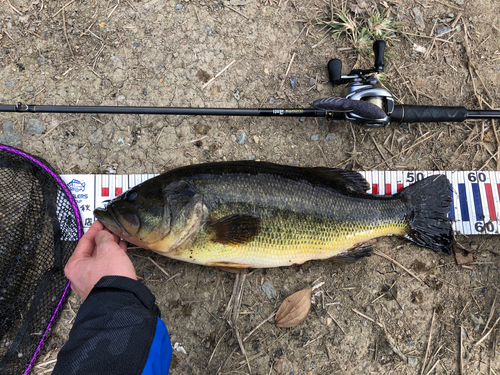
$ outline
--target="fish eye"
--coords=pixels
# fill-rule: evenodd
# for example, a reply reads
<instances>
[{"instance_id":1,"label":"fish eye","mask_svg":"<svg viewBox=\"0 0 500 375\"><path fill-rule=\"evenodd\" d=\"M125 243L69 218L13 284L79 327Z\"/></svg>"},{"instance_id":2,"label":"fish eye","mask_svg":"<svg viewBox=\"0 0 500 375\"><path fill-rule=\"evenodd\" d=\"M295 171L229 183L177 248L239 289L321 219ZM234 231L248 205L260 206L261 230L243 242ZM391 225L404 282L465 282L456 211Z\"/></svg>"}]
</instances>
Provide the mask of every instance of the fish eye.
<instances>
[{"instance_id":1,"label":"fish eye","mask_svg":"<svg viewBox=\"0 0 500 375\"><path fill-rule=\"evenodd\" d=\"M137 195L137 192L135 191L128 191L125 196L125 198L128 202L132 202L136 199Z\"/></svg>"}]
</instances>

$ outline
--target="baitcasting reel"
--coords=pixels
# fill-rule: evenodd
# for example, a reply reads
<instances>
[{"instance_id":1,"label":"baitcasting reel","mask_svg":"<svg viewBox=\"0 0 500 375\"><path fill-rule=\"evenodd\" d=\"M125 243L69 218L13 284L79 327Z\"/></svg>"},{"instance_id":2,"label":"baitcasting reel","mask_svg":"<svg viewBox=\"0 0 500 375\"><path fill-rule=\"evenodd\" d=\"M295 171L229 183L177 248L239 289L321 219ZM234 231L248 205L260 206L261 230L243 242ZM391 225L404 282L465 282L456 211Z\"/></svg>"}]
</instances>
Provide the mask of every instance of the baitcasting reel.
<instances>
[{"instance_id":1,"label":"baitcasting reel","mask_svg":"<svg viewBox=\"0 0 500 375\"><path fill-rule=\"evenodd\" d=\"M384 65L384 51L386 45L384 41L376 41L373 45L375 60L374 68L368 70L354 69L346 76L341 76L342 62L338 59L333 59L329 61L328 66L329 75L331 83L335 86L343 84L348 84L341 92L341 97L351 100L364 101L375 105L384 111L385 115L383 118L364 117L353 112L349 112L345 113L345 119L371 127L376 127L388 124L390 121L390 116L394 109L394 102L392 94L380 85L378 79L374 74L382 72Z\"/></svg>"}]
</instances>

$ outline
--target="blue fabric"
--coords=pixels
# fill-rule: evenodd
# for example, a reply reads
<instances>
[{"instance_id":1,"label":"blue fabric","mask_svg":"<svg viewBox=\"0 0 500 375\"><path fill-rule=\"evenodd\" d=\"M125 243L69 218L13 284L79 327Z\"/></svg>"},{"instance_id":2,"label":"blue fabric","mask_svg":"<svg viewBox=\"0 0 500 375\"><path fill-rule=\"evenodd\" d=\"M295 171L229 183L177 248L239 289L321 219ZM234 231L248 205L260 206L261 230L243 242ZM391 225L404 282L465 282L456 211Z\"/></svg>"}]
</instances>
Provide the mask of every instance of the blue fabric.
<instances>
[{"instance_id":1,"label":"blue fabric","mask_svg":"<svg viewBox=\"0 0 500 375\"><path fill-rule=\"evenodd\" d=\"M172 353L172 347L168 333L168 332L164 323L160 318L157 318L157 324L154 338L152 343L147 361L143 371L141 375L157 375L168 374Z\"/></svg>"}]
</instances>

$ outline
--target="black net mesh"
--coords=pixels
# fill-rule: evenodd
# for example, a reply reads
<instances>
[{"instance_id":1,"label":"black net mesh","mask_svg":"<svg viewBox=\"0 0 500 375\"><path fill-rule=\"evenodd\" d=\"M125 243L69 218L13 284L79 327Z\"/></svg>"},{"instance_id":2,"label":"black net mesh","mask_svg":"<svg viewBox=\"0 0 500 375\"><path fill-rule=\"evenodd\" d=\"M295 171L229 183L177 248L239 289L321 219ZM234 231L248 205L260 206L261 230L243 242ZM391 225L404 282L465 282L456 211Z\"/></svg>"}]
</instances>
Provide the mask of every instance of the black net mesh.
<instances>
[{"instance_id":1,"label":"black net mesh","mask_svg":"<svg viewBox=\"0 0 500 375\"><path fill-rule=\"evenodd\" d=\"M74 250L82 232L81 220L74 200L66 186L52 170L46 162L16 149L0 145L0 374L20 374L29 372L40 349L69 290L68 280L64 276L64 266Z\"/></svg>"}]
</instances>

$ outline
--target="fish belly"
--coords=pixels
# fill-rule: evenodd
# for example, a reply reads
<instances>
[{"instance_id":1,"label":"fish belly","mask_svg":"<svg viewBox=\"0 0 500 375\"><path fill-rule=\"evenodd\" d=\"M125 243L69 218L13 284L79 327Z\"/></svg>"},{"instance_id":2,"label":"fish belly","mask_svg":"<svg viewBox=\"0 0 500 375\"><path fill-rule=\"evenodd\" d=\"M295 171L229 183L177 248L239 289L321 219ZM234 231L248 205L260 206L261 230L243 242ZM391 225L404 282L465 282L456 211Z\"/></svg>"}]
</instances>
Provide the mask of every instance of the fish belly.
<instances>
[{"instance_id":1,"label":"fish belly","mask_svg":"<svg viewBox=\"0 0 500 375\"><path fill-rule=\"evenodd\" d=\"M348 221L326 220L320 217L305 218L293 213L282 213L262 220L260 234L250 242L243 244L224 244L214 241L209 232L200 233L193 243L180 254L168 255L172 258L198 264L214 266L242 268L267 268L302 264L310 260L328 259L378 237L389 235L404 235L406 228L406 223L402 220L378 220Z\"/></svg>"}]
</instances>

